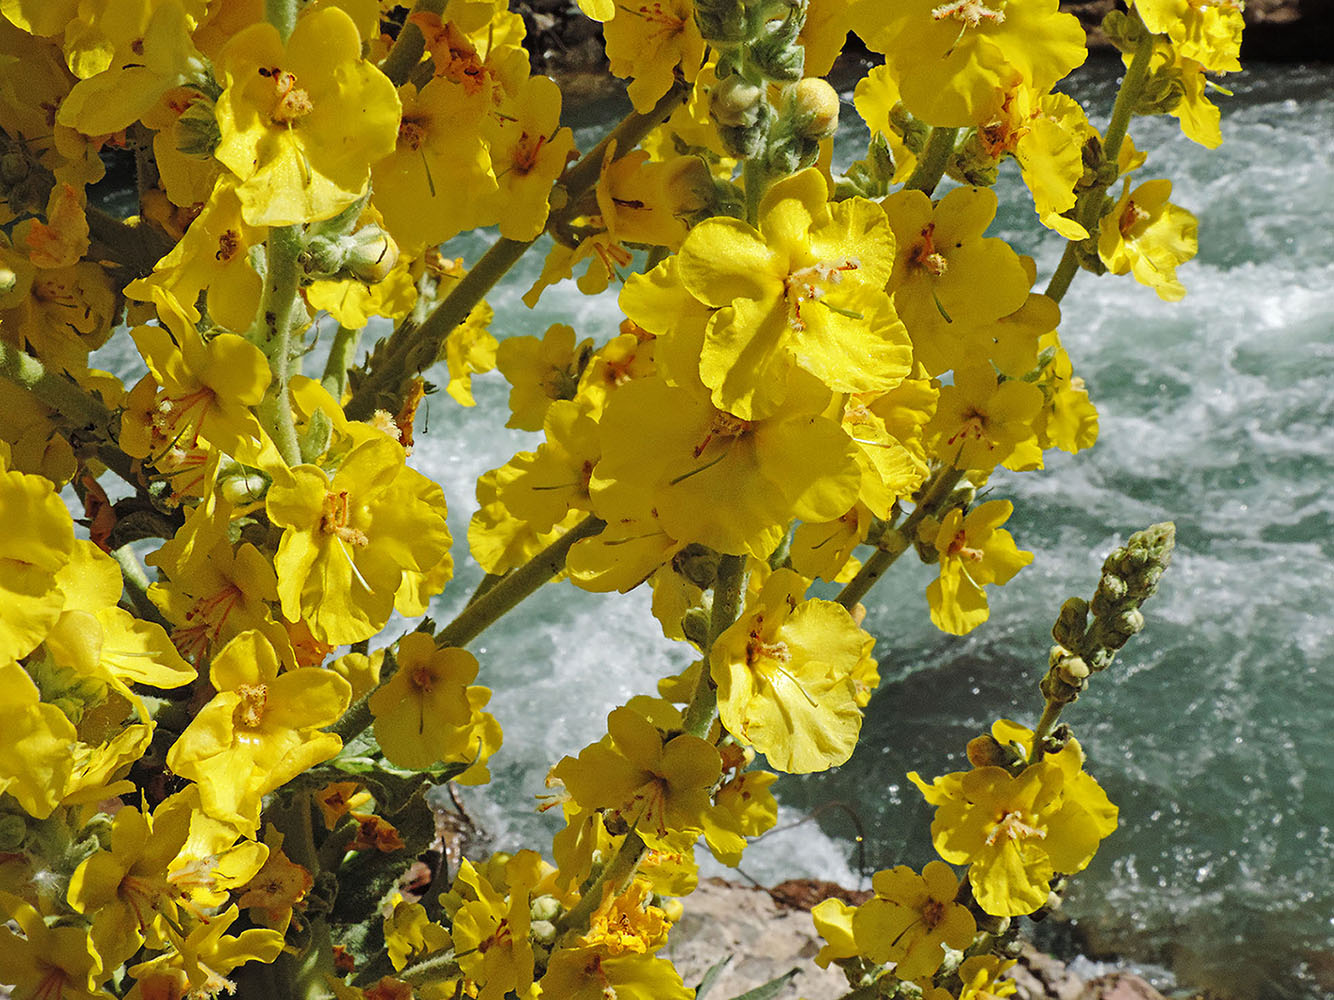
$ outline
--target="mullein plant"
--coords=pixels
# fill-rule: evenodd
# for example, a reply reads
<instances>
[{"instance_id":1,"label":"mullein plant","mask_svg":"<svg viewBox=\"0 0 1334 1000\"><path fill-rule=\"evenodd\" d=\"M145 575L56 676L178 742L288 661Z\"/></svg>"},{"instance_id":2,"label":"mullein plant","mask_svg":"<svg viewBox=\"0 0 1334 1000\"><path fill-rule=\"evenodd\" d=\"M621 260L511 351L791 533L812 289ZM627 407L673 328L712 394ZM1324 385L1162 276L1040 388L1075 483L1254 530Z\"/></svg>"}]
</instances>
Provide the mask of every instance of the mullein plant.
<instances>
[{"instance_id":1,"label":"mullein plant","mask_svg":"<svg viewBox=\"0 0 1334 1000\"><path fill-rule=\"evenodd\" d=\"M1134 115L1170 114L1203 146L1220 140L1206 75L1236 70L1241 14L1228 0L1137 0L1106 24L1128 67L1104 131L1055 85L1086 58L1081 29L1050 0L672 0L579 2L603 26L612 72L627 78L632 112L591 149L577 150L555 81L530 73L522 20L497 0L356 3L0 0L0 506L11 515L0 549L0 915L0 979L17 999L111 997L683 999L694 994L661 952L697 879L697 844L730 866L776 821L775 774L819 772L849 760L878 678L874 630L860 601L905 551L939 567L923 608L942 631L963 635L987 621L988 594L1033 560L1008 532L1007 475L1041 469L1047 450L1081 451L1097 439L1097 412L1059 336L1060 303L1078 270L1130 274L1168 300L1185 293L1175 270L1196 253L1195 223L1127 135ZM915 782L935 809L931 835L941 860L878 872L865 905L820 904L814 918L856 996L999 996L1020 916L1045 912L1117 823L1060 712L1144 622L1138 609L1166 565L1171 528L1157 527L1111 556L1094 599L1062 608L1036 728L1002 719L969 746L970 770ZM692 665L611 711L604 738L553 765L541 805L564 822L548 847L456 860L410 891L402 873L437 837L427 790L450 781L483 786L504 734L487 708L492 664L464 648L548 580L606 593L648 586L664 635L693 647ZM445 492L410 461L428 370L459 405L474 406L470 379L498 369L513 387L504 423L542 436L478 480L466 548L486 576L462 612L444 626L424 617L454 576ZM615 288L623 321L611 330L556 326L497 341L485 297L544 233L547 259L525 302L569 279L590 296ZM996 179L1010 157L1031 192L1040 232L1066 248L1042 292L1033 258L992 235ZM851 30L884 59L853 91L871 140L857 163L831 159L842 101L824 79ZM105 156L123 149L136 163L136 212L122 219L88 202ZM128 387L89 360L113 336L141 357L148 373ZM476 261L449 259L440 243L483 226L500 234ZM300 361L322 346L322 376L302 377ZM370 320L393 332L361 351ZM388 630L393 614L421 621L403 635Z\"/></svg>"}]
</instances>

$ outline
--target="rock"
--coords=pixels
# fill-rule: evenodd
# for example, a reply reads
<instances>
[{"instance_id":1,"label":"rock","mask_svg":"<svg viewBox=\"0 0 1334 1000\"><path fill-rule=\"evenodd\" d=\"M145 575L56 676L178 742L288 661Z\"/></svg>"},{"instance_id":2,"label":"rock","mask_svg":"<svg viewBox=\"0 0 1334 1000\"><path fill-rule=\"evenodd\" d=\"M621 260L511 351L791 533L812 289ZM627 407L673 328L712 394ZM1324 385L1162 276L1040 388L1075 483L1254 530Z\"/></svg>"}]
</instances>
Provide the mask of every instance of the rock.
<instances>
[{"instance_id":1,"label":"rock","mask_svg":"<svg viewBox=\"0 0 1334 1000\"><path fill-rule=\"evenodd\" d=\"M816 1000L833 1000L849 991L846 979L835 966L823 971L812 960L822 945L808 911L779 904L765 889L738 886L713 878L702 880L694 893L685 900L685 913L671 933L663 955L673 961L688 987L696 987L708 969L730 955L733 959L709 994L708 1000L726 1000L761 985L796 967L802 971L778 995L777 1000L793 1000L799 996Z\"/></svg>"},{"instance_id":2,"label":"rock","mask_svg":"<svg viewBox=\"0 0 1334 1000\"><path fill-rule=\"evenodd\" d=\"M1111 973L1091 980L1085 984L1082 992L1078 994L1077 1000L1165 1000L1164 996L1141 977L1128 973Z\"/></svg>"},{"instance_id":3,"label":"rock","mask_svg":"<svg viewBox=\"0 0 1334 1000\"><path fill-rule=\"evenodd\" d=\"M1017 984L1017 1000L1080 1000L1085 984L1078 976L1069 971L1065 964L1058 959L1035 948L1032 944L1025 942L1017 963L1011 970L1010 976Z\"/></svg>"}]
</instances>

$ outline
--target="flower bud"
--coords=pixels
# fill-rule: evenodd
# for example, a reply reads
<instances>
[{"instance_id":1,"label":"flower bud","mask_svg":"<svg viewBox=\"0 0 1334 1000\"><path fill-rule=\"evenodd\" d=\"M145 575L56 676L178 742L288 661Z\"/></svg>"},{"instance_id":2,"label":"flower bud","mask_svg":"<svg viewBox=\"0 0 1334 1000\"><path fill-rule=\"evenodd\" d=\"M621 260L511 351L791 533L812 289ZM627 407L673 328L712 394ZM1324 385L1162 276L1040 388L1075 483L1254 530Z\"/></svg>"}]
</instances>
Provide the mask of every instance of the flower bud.
<instances>
[{"instance_id":1,"label":"flower bud","mask_svg":"<svg viewBox=\"0 0 1334 1000\"><path fill-rule=\"evenodd\" d=\"M562 908L558 898L549 894L544 894L533 899L530 905L530 915L534 921L554 921L560 915Z\"/></svg>"},{"instance_id":2,"label":"flower bud","mask_svg":"<svg viewBox=\"0 0 1334 1000\"><path fill-rule=\"evenodd\" d=\"M557 929L554 923L548 920L533 920L530 925L530 934L533 940L539 944L548 946L555 943L557 935Z\"/></svg>"},{"instance_id":3,"label":"flower bud","mask_svg":"<svg viewBox=\"0 0 1334 1000\"><path fill-rule=\"evenodd\" d=\"M973 767L996 766L1005 766L1012 755L990 734L982 734L969 741L966 748L967 759Z\"/></svg>"},{"instance_id":4,"label":"flower bud","mask_svg":"<svg viewBox=\"0 0 1334 1000\"><path fill-rule=\"evenodd\" d=\"M747 38L749 27L744 3L740 0L695 0L695 19L700 32L704 40L715 46L733 44L743 41Z\"/></svg>"},{"instance_id":5,"label":"flower bud","mask_svg":"<svg viewBox=\"0 0 1334 1000\"><path fill-rule=\"evenodd\" d=\"M840 102L838 94L828 82L820 78L806 78L797 82L793 89L794 121L796 133L804 138L819 140L831 136L836 132L839 120Z\"/></svg>"},{"instance_id":6,"label":"flower bud","mask_svg":"<svg viewBox=\"0 0 1334 1000\"><path fill-rule=\"evenodd\" d=\"M763 89L744 80L741 76L734 74L721 80L710 92L710 114L720 126L742 128L755 125L761 119L766 102Z\"/></svg>"},{"instance_id":7,"label":"flower bud","mask_svg":"<svg viewBox=\"0 0 1334 1000\"><path fill-rule=\"evenodd\" d=\"M258 502L264 498L270 481L264 474L255 470L241 470L235 474L219 478L218 491L227 502L235 507L241 507Z\"/></svg>"},{"instance_id":8,"label":"flower bud","mask_svg":"<svg viewBox=\"0 0 1334 1000\"><path fill-rule=\"evenodd\" d=\"M1052 638L1062 646L1073 649L1079 647L1087 630L1088 602L1079 597L1072 597L1063 604L1057 621L1052 630Z\"/></svg>"},{"instance_id":9,"label":"flower bud","mask_svg":"<svg viewBox=\"0 0 1334 1000\"><path fill-rule=\"evenodd\" d=\"M313 277L349 276L370 284L383 280L397 263L399 254L397 244L387 232L375 225L368 225L347 235L317 235L308 241L302 257L307 274Z\"/></svg>"},{"instance_id":10,"label":"flower bud","mask_svg":"<svg viewBox=\"0 0 1334 1000\"><path fill-rule=\"evenodd\" d=\"M710 624L708 613L700 608L691 608L684 615L681 622L682 632L689 641L701 648L707 645Z\"/></svg>"},{"instance_id":11,"label":"flower bud","mask_svg":"<svg viewBox=\"0 0 1334 1000\"><path fill-rule=\"evenodd\" d=\"M193 101L178 118L177 150L187 156L203 160L211 159L221 140L220 128L216 119L214 102L201 95Z\"/></svg>"},{"instance_id":12,"label":"flower bud","mask_svg":"<svg viewBox=\"0 0 1334 1000\"><path fill-rule=\"evenodd\" d=\"M770 80L782 83L799 81L803 76L805 48L796 41L804 18L790 16L784 20L767 21L750 50L750 62Z\"/></svg>"},{"instance_id":13,"label":"flower bud","mask_svg":"<svg viewBox=\"0 0 1334 1000\"><path fill-rule=\"evenodd\" d=\"M17 281L17 276L14 271L6 267L0 266L0 295L4 295L10 292L16 287Z\"/></svg>"},{"instance_id":14,"label":"flower bud","mask_svg":"<svg viewBox=\"0 0 1334 1000\"><path fill-rule=\"evenodd\" d=\"M690 543L673 557L671 562L673 570L696 587L707 589L712 586L716 578L720 555L716 551L697 543Z\"/></svg>"}]
</instances>

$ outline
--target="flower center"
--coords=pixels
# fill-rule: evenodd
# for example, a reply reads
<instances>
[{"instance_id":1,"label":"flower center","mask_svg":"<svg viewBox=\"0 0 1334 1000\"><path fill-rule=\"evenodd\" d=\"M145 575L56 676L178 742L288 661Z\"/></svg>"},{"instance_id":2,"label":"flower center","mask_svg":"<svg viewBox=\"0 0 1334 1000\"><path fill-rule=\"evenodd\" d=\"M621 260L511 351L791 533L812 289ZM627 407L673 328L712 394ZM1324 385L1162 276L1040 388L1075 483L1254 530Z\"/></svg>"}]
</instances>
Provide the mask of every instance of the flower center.
<instances>
[{"instance_id":1,"label":"flower center","mask_svg":"<svg viewBox=\"0 0 1334 1000\"><path fill-rule=\"evenodd\" d=\"M255 729L261 725L265 713L267 698L267 687L262 684L242 684L235 690L240 699L233 713L233 724L246 729Z\"/></svg>"},{"instance_id":2,"label":"flower center","mask_svg":"<svg viewBox=\"0 0 1334 1000\"><path fill-rule=\"evenodd\" d=\"M807 301L818 301L822 299L827 286L841 283L844 272L855 271L860 267L857 258L847 258L837 263L817 263L793 270L784 281L784 289L789 308L789 328L797 332L806 330L806 322L802 315L802 306Z\"/></svg>"},{"instance_id":3,"label":"flower center","mask_svg":"<svg viewBox=\"0 0 1334 1000\"><path fill-rule=\"evenodd\" d=\"M935 277L942 277L948 269L948 262L944 255L937 251L934 245L934 222L927 225L920 233L920 240L914 247L910 256L910 264L922 268Z\"/></svg>"},{"instance_id":4,"label":"flower center","mask_svg":"<svg viewBox=\"0 0 1334 1000\"><path fill-rule=\"evenodd\" d=\"M320 525L320 531L334 535L342 541L357 547L364 547L370 542L365 533L349 524L349 495L347 490L336 492L326 492L324 499Z\"/></svg>"},{"instance_id":5,"label":"flower center","mask_svg":"<svg viewBox=\"0 0 1334 1000\"><path fill-rule=\"evenodd\" d=\"M935 929L944 919L946 908L945 902L929 898L921 910L923 922L929 931Z\"/></svg>"},{"instance_id":6,"label":"flower center","mask_svg":"<svg viewBox=\"0 0 1334 1000\"><path fill-rule=\"evenodd\" d=\"M946 3L932 10L932 18L937 21L952 17L963 23L965 27L976 27L984 21L999 25L1005 21L1004 9L993 9L987 6L984 0L956 0L956 2Z\"/></svg>"},{"instance_id":7,"label":"flower center","mask_svg":"<svg viewBox=\"0 0 1334 1000\"><path fill-rule=\"evenodd\" d=\"M1021 841L1029 839L1045 839L1046 830L1035 826L1021 810L1004 811L997 819L994 825L988 833L986 840L987 846L994 846L997 841L1003 838L1012 841Z\"/></svg>"},{"instance_id":8,"label":"flower center","mask_svg":"<svg viewBox=\"0 0 1334 1000\"><path fill-rule=\"evenodd\" d=\"M412 670L410 676L410 682L417 691L424 693L432 692L435 676L428 666L420 665Z\"/></svg>"},{"instance_id":9,"label":"flower center","mask_svg":"<svg viewBox=\"0 0 1334 1000\"><path fill-rule=\"evenodd\" d=\"M521 175L527 175L536 165L540 152L548 137L540 134L533 136L525 131L521 136L515 148L513 156L513 167Z\"/></svg>"},{"instance_id":10,"label":"flower center","mask_svg":"<svg viewBox=\"0 0 1334 1000\"><path fill-rule=\"evenodd\" d=\"M1141 207L1132 200L1127 202L1126 208L1122 212L1118 220L1118 228L1123 238L1130 238L1132 230L1136 228L1140 223L1150 218L1150 212Z\"/></svg>"},{"instance_id":11,"label":"flower center","mask_svg":"<svg viewBox=\"0 0 1334 1000\"><path fill-rule=\"evenodd\" d=\"M405 116L401 122L398 134L399 144L413 151L418 151L425 142L427 129L423 119Z\"/></svg>"},{"instance_id":12,"label":"flower center","mask_svg":"<svg viewBox=\"0 0 1334 1000\"><path fill-rule=\"evenodd\" d=\"M270 80L274 88L274 102L270 111L270 118L276 124L289 125L313 112L313 105L306 90L297 87L297 78L295 74L276 67L260 67L258 71L260 75Z\"/></svg>"},{"instance_id":13,"label":"flower center","mask_svg":"<svg viewBox=\"0 0 1334 1000\"><path fill-rule=\"evenodd\" d=\"M984 554L981 549L966 546L966 532L960 529L951 541L946 551L946 555L976 562L982 560Z\"/></svg>"},{"instance_id":14,"label":"flower center","mask_svg":"<svg viewBox=\"0 0 1334 1000\"><path fill-rule=\"evenodd\" d=\"M744 420L726 411L716 410L709 429L704 439L693 450L693 456L699 458L715 438L724 438L729 439L739 437L751 429L753 422Z\"/></svg>"}]
</instances>

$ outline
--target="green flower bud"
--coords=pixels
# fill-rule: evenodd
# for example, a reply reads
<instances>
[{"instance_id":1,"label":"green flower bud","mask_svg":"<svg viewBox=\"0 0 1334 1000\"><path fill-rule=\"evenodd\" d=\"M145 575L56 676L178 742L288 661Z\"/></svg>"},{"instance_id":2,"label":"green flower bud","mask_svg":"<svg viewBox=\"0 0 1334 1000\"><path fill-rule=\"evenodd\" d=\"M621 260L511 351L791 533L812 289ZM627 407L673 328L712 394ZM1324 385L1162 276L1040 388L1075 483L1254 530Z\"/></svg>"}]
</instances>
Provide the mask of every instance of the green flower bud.
<instances>
[{"instance_id":1,"label":"green flower bud","mask_svg":"<svg viewBox=\"0 0 1334 1000\"><path fill-rule=\"evenodd\" d=\"M716 578L720 557L719 553L701 544L690 543L673 557L671 562L673 570L694 585L702 589L707 589L712 586Z\"/></svg>"},{"instance_id":2,"label":"green flower bud","mask_svg":"<svg viewBox=\"0 0 1334 1000\"><path fill-rule=\"evenodd\" d=\"M557 936L557 929L555 924L548 920L533 920L530 925L530 935L536 943L547 946L554 944Z\"/></svg>"},{"instance_id":3,"label":"green flower bud","mask_svg":"<svg viewBox=\"0 0 1334 1000\"><path fill-rule=\"evenodd\" d=\"M1139 42L1148 31L1138 17L1132 17L1120 10L1112 10L1106 15L1101 23L1102 30L1109 42L1125 53L1133 53Z\"/></svg>"},{"instance_id":4,"label":"green flower bud","mask_svg":"<svg viewBox=\"0 0 1334 1000\"><path fill-rule=\"evenodd\" d=\"M178 118L179 132L177 143L178 150L185 155L202 160L211 159L221 140L220 129L216 119L214 102L202 94L194 100Z\"/></svg>"},{"instance_id":5,"label":"green flower bud","mask_svg":"<svg viewBox=\"0 0 1334 1000\"><path fill-rule=\"evenodd\" d=\"M762 88L746 81L740 76L735 74L723 78L710 92L710 114L719 126L733 128L747 128L755 125L763 118L767 102Z\"/></svg>"},{"instance_id":6,"label":"green flower bud","mask_svg":"<svg viewBox=\"0 0 1334 1000\"><path fill-rule=\"evenodd\" d=\"M950 164L951 176L965 183L976 186L992 186L998 178L1000 159L992 155L976 130L972 130L968 133L963 142L956 150L955 156Z\"/></svg>"},{"instance_id":7,"label":"green flower bud","mask_svg":"<svg viewBox=\"0 0 1334 1000\"><path fill-rule=\"evenodd\" d=\"M794 12L784 19L765 22L750 50L750 63L767 78L776 82L793 82L803 79L805 48L796 42L804 20L804 12Z\"/></svg>"},{"instance_id":8,"label":"green flower bud","mask_svg":"<svg viewBox=\"0 0 1334 1000\"><path fill-rule=\"evenodd\" d=\"M343 235L317 235L309 240L301 256L307 275L313 278L343 276L352 277L370 284L383 280L397 263L399 254L397 244L388 233L376 225L368 225L352 233Z\"/></svg>"},{"instance_id":9,"label":"green flower bud","mask_svg":"<svg viewBox=\"0 0 1334 1000\"><path fill-rule=\"evenodd\" d=\"M27 832L27 825L21 817L11 814L0 816L0 851L11 852L18 852L23 845Z\"/></svg>"},{"instance_id":10,"label":"green flower bud","mask_svg":"<svg viewBox=\"0 0 1334 1000\"><path fill-rule=\"evenodd\" d=\"M19 151L10 151L0 155L0 183L7 187L18 184L28 176L29 170L29 160Z\"/></svg>"},{"instance_id":11,"label":"green flower bud","mask_svg":"<svg viewBox=\"0 0 1334 1000\"><path fill-rule=\"evenodd\" d=\"M226 501L236 507L240 507L260 501L265 497L270 481L267 476L257 470L238 468L237 472L219 478L218 489Z\"/></svg>"},{"instance_id":12,"label":"green flower bud","mask_svg":"<svg viewBox=\"0 0 1334 1000\"><path fill-rule=\"evenodd\" d=\"M544 894L533 899L530 905L530 915L534 921L555 921L562 911L562 906L557 898L549 894Z\"/></svg>"},{"instance_id":13,"label":"green flower bud","mask_svg":"<svg viewBox=\"0 0 1334 1000\"><path fill-rule=\"evenodd\" d=\"M14 271L6 267L0 266L0 295L5 295L12 291L16 286L17 282L17 276Z\"/></svg>"},{"instance_id":14,"label":"green flower bud","mask_svg":"<svg viewBox=\"0 0 1334 1000\"><path fill-rule=\"evenodd\" d=\"M715 46L733 45L746 39L750 28L746 12L746 5L740 0L695 0L695 20L704 40Z\"/></svg>"},{"instance_id":15,"label":"green flower bud","mask_svg":"<svg viewBox=\"0 0 1334 1000\"><path fill-rule=\"evenodd\" d=\"M691 608L684 615L681 623L682 631L687 639L701 649L707 645L710 627L709 614L703 608Z\"/></svg>"},{"instance_id":16,"label":"green flower bud","mask_svg":"<svg viewBox=\"0 0 1334 1000\"><path fill-rule=\"evenodd\" d=\"M1082 642L1087 628L1088 610L1088 602L1079 597L1072 597L1063 604L1057 621L1052 630L1052 637L1058 643L1068 648L1077 648Z\"/></svg>"}]
</instances>

